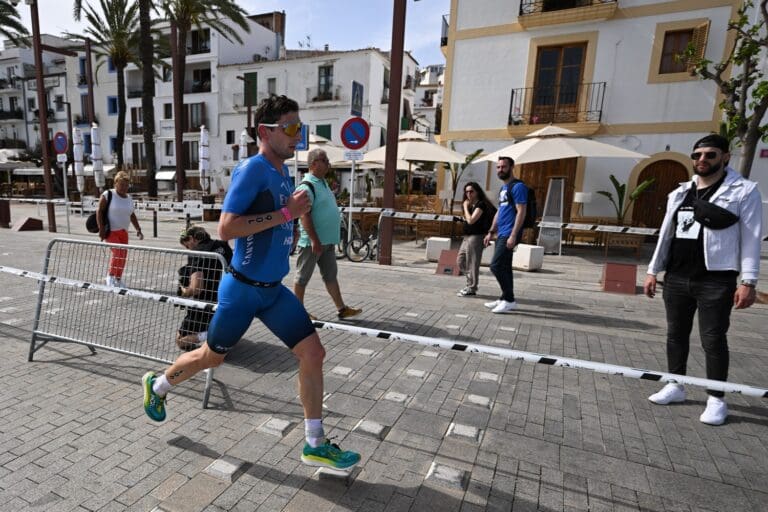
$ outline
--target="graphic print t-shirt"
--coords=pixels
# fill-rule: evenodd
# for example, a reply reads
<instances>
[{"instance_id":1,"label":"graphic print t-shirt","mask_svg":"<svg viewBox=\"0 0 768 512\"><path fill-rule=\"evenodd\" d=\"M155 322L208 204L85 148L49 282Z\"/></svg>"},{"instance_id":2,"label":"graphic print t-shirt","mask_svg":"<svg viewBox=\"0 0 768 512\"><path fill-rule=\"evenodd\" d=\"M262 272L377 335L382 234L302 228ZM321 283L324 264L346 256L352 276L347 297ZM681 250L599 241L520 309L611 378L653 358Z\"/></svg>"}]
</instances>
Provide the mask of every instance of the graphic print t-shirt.
<instances>
[{"instance_id":1,"label":"graphic print t-shirt","mask_svg":"<svg viewBox=\"0 0 768 512\"><path fill-rule=\"evenodd\" d=\"M285 165L282 169L282 173L275 169L269 161L261 155L257 155L241 162L233 171L231 185L225 198L221 211L238 215L252 215L274 212L287 204L288 199L294 190L293 182ZM288 258L293 238L293 222L286 222L256 234L236 239L232 267L252 280L263 282L278 282L289 272L289 262Z\"/></svg>"}]
</instances>

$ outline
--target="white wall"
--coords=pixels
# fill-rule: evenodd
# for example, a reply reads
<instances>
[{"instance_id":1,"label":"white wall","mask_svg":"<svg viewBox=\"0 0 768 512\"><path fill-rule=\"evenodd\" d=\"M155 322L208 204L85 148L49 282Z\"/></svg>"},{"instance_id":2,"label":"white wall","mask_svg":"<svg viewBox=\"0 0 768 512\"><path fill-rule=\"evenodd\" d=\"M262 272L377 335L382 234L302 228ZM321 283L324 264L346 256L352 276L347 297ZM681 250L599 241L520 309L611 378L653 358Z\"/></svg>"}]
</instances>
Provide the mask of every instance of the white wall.
<instances>
[{"instance_id":1,"label":"white wall","mask_svg":"<svg viewBox=\"0 0 768 512\"><path fill-rule=\"evenodd\" d=\"M460 30L511 23L516 22L519 11L519 0L515 1L505 0L460 0L458 3L458 13L451 13L450 24L456 24L456 29Z\"/></svg>"}]
</instances>

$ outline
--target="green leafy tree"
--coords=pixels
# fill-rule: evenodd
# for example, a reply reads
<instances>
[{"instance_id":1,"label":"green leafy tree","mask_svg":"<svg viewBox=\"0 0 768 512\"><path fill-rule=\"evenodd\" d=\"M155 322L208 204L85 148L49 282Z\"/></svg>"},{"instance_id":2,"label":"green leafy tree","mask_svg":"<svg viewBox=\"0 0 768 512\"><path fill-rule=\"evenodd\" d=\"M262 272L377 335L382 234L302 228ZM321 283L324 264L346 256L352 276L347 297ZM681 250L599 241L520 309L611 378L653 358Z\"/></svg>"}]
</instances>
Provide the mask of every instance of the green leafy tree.
<instances>
[{"instance_id":1,"label":"green leafy tree","mask_svg":"<svg viewBox=\"0 0 768 512\"><path fill-rule=\"evenodd\" d=\"M614 208L616 213L617 225L624 225L626 215L631 204L655 182L655 178L649 178L641 183L629 194L628 199L626 192L627 188L626 184L622 184L616 179L614 175L610 175L610 180L614 188L616 195L616 199L610 191L597 191L597 193L603 195L610 201Z\"/></svg>"},{"instance_id":2,"label":"green leafy tree","mask_svg":"<svg viewBox=\"0 0 768 512\"><path fill-rule=\"evenodd\" d=\"M29 36L27 28L22 24L19 13L16 6L12 5L10 1L6 0L0 0L0 36L9 40L16 45L22 46L26 46L25 38Z\"/></svg>"},{"instance_id":3,"label":"green leafy tree","mask_svg":"<svg viewBox=\"0 0 768 512\"><path fill-rule=\"evenodd\" d=\"M741 147L741 157L738 171L745 177L749 177L758 141L768 141L768 124L764 124L763 120L768 106L768 80L764 80L764 57L768 47L768 0L760 0L758 8L759 20L753 23L750 18L754 5L752 0L745 0L735 19L729 22L727 30L735 35L733 46L726 57L718 63L697 56L696 48L690 44L683 57L689 62L692 73L705 80L711 80L716 84L723 97L720 107L725 117L725 129L720 129L733 138L732 142Z\"/></svg>"},{"instance_id":4,"label":"green leafy tree","mask_svg":"<svg viewBox=\"0 0 768 512\"><path fill-rule=\"evenodd\" d=\"M453 212L453 205L456 198L458 183L466 170L483 151L482 147L481 149L478 149L466 156L465 162L461 163L462 164L455 163L449 166L451 181L452 198L450 207ZM453 142L451 142L451 149L455 151L455 146Z\"/></svg>"},{"instance_id":5,"label":"green leafy tree","mask_svg":"<svg viewBox=\"0 0 768 512\"><path fill-rule=\"evenodd\" d=\"M201 30L205 26L217 32L228 41L243 42L235 25L247 33L250 29L246 18L247 12L233 0L158 0L157 4L171 25L171 49L173 74L175 137L177 180L177 197L180 202L183 198L183 190L185 182L184 154L182 140L185 123L185 114L183 106L184 83L187 49L187 37L194 26Z\"/></svg>"},{"instance_id":6,"label":"green leafy tree","mask_svg":"<svg viewBox=\"0 0 768 512\"><path fill-rule=\"evenodd\" d=\"M130 0L99 0L100 15L89 2L81 9L85 16L86 27L83 35L73 34L67 34L79 38L88 37L94 44L94 52L96 56L97 66L96 71L110 60L116 71L117 83L118 112L116 142L117 166L120 170L124 164L124 153L126 102L125 69L130 62L138 65L138 43L139 33L138 4Z\"/></svg>"}]
</instances>

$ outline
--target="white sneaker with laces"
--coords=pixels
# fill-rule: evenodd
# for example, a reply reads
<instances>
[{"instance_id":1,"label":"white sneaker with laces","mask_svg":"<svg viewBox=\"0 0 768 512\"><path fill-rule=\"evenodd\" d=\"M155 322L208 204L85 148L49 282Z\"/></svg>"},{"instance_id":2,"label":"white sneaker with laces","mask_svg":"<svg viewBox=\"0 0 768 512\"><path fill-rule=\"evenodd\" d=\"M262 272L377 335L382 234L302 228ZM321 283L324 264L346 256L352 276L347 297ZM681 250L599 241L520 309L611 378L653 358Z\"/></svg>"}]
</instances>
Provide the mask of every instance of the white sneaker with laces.
<instances>
[{"instance_id":1,"label":"white sneaker with laces","mask_svg":"<svg viewBox=\"0 0 768 512\"><path fill-rule=\"evenodd\" d=\"M717 426L721 425L725 422L728 415L728 410L726 402L722 398L711 396L709 396L706 407L700 418L700 422L710 425Z\"/></svg>"},{"instance_id":2,"label":"white sneaker with laces","mask_svg":"<svg viewBox=\"0 0 768 512\"><path fill-rule=\"evenodd\" d=\"M493 301L484 303L484 306L490 309L494 309L501 301L500 300L497 300Z\"/></svg>"},{"instance_id":3,"label":"white sneaker with laces","mask_svg":"<svg viewBox=\"0 0 768 512\"><path fill-rule=\"evenodd\" d=\"M508 313L513 311L517 309L517 304L515 301L509 302L504 300L500 300L496 306L492 310L493 313Z\"/></svg>"},{"instance_id":4,"label":"white sneaker with laces","mask_svg":"<svg viewBox=\"0 0 768 512\"><path fill-rule=\"evenodd\" d=\"M684 388L682 385L674 383L668 383L658 392L648 397L648 400L656 404L665 405L672 403L681 402L685 401L686 397L686 393Z\"/></svg>"}]
</instances>

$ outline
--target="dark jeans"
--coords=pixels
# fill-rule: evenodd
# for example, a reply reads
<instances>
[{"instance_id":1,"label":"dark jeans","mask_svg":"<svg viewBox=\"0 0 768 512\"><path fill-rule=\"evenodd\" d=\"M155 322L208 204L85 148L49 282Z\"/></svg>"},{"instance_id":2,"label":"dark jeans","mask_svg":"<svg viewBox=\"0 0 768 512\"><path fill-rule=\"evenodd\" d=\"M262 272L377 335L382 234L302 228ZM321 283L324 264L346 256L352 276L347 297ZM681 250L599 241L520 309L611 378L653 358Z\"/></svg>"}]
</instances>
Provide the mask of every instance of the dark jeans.
<instances>
[{"instance_id":1,"label":"dark jeans","mask_svg":"<svg viewBox=\"0 0 768 512\"><path fill-rule=\"evenodd\" d=\"M685 375L694 313L698 310L699 330L706 363L706 375L708 379L723 381L727 380L729 363L727 337L734 294L736 289L736 277L718 277L688 278L667 273L664 280L663 297L665 304L668 328L667 337L667 350L668 368L671 373ZM719 397L725 396L723 392L707 390L709 395Z\"/></svg>"},{"instance_id":2,"label":"dark jeans","mask_svg":"<svg viewBox=\"0 0 768 512\"><path fill-rule=\"evenodd\" d=\"M515 301L513 279L512 263L513 251L506 247L508 237L499 236L495 243L494 254L489 268L496 278L501 288L501 299L510 302Z\"/></svg>"}]
</instances>

